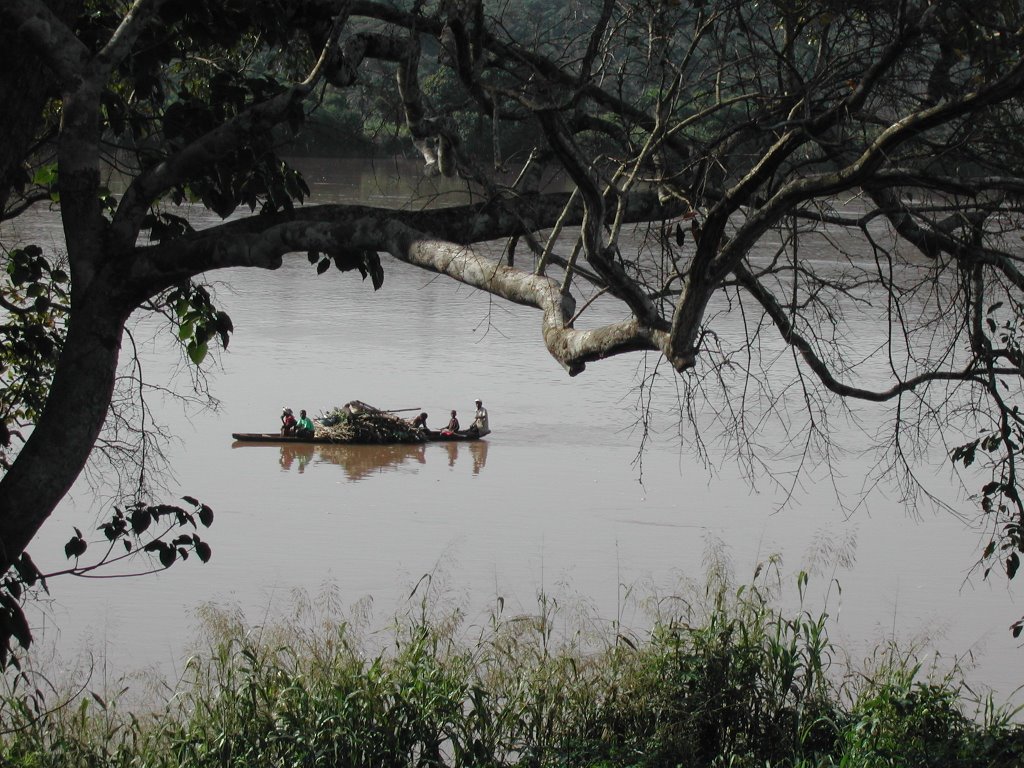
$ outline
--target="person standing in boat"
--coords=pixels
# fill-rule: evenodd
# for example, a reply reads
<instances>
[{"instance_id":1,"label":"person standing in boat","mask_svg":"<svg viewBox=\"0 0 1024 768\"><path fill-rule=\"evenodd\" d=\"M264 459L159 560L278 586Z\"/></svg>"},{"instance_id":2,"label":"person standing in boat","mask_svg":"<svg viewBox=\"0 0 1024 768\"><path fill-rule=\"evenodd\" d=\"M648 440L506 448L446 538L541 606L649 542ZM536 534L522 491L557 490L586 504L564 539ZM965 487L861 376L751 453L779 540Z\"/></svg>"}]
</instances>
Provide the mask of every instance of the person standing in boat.
<instances>
[{"instance_id":1,"label":"person standing in boat","mask_svg":"<svg viewBox=\"0 0 1024 768\"><path fill-rule=\"evenodd\" d=\"M308 417L305 410L300 410L300 417L295 429L296 436L304 438L310 438L314 436L314 431L315 431L313 423Z\"/></svg>"},{"instance_id":2,"label":"person standing in boat","mask_svg":"<svg viewBox=\"0 0 1024 768\"><path fill-rule=\"evenodd\" d=\"M284 407L281 416L281 436L289 436L294 435L297 423L292 411L290 408Z\"/></svg>"},{"instance_id":3,"label":"person standing in boat","mask_svg":"<svg viewBox=\"0 0 1024 768\"><path fill-rule=\"evenodd\" d=\"M477 399L475 402L476 409L474 421L468 431L475 436L482 437L490 432L488 413L484 407L481 400Z\"/></svg>"},{"instance_id":4,"label":"person standing in boat","mask_svg":"<svg viewBox=\"0 0 1024 768\"><path fill-rule=\"evenodd\" d=\"M460 427L456 410L452 410L450 420L446 428L441 431L441 435L449 436L453 435L459 431Z\"/></svg>"}]
</instances>

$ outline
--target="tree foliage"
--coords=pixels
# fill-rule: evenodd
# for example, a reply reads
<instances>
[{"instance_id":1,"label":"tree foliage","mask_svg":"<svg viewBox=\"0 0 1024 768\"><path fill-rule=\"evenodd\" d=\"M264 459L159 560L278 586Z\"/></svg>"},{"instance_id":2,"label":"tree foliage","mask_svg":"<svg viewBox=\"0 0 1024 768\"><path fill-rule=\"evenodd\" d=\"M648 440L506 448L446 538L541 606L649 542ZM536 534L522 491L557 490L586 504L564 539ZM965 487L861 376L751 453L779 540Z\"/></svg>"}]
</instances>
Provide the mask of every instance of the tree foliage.
<instances>
[{"instance_id":1,"label":"tree foliage","mask_svg":"<svg viewBox=\"0 0 1024 768\"><path fill-rule=\"evenodd\" d=\"M1024 174L1024 5L1017 0L846 0L588 0L566 4L343 0L231 0L225 3L12 0L0 7L0 41L22 54L1 76L3 93L22 75L32 77L35 98L20 98L2 120L19 124L0 156L0 200L7 220L43 200L60 207L67 245L66 267L39 251L10 252L8 313L52 332L20 330L4 340L5 365L32 383L23 393L8 383L3 405L8 434L33 427L0 481L0 568L11 567L81 470L108 414L126 319L141 308L171 316L192 361L202 363L212 341L227 344L233 326L201 286L202 275L231 266L274 270L290 257L371 277L375 289L385 277L379 252L540 311L544 344L571 376L609 355L652 351L679 376L682 419L702 408L720 420L751 467L760 464L750 412L788 388L801 393L802 414L773 412L808 459L830 460L836 410L859 401L889 407L892 416L877 440L881 471L912 482L914 451L941 439L958 465L985 471L978 500L992 535L984 556L1014 577L1024 545L1024 514L1017 477L1024 427L1020 412L1022 287L1019 228ZM475 194L472 204L429 211L312 204L309 189L285 159L324 104L372 105L366 122L399 125L393 133L423 160L423 173L462 177ZM588 324L592 301L619 304L624 321ZM225 220L201 231L189 225L188 207L202 205ZM856 340L850 327L867 314L887 330L878 339ZM716 332L723 313L742 313L745 335L737 339ZM473 244L504 238L509 243L500 262L474 251ZM552 168L570 181L571 193L547 191ZM103 180L112 167L128 181L114 196ZM29 347L31 361L18 363L18 342Z\"/></svg>"}]
</instances>

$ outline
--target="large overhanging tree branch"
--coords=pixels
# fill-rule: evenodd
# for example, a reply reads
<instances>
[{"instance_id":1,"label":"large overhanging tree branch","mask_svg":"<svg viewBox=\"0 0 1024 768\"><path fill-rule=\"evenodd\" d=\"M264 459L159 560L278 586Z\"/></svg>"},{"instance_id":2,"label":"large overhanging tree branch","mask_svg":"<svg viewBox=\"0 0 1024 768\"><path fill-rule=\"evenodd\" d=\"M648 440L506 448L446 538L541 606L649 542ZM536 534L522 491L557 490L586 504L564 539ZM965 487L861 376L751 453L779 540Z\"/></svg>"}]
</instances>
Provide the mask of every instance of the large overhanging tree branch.
<instances>
[{"instance_id":1,"label":"large overhanging tree branch","mask_svg":"<svg viewBox=\"0 0 1024 768\"><path fill-rule=\"evenodd\" d=\"M389 229L391 243L388 249L394 255L407 263L442 274L506 300L539 309L543 312L542 330L544 342L549 352L573 375L582 372L586 363L618 354L643 350L657 351L663 348L666 332L644 327L635 318L583 331L574 329L571 324L576 308L575 301L561 290L560 282L551 278L510 268L476 253L462 245L429 239L405 226L394 224Z\"/></svg>"},{"instance_id":2,"label":"large overhanging tree branch","mask_svg":"<svg viewBox=\"0 0 1024 768\"><path fill-rule=\"evenodd\" d=\"M626 351L662 349L666 329L652 329L632 320L609 327L582 332L571 328L576 302L562 291L559 281L507 266L472 252L468 244L522 234L523 219L551 223L557 218L568 224L579 224L587 217L581 206L562 193L524 197L505 204L473 205L421 212L396 211L355 206L309 206L286 213L220 225L165 244L137 250L125 264L112 267L113 273L124 276L125 303L135 304L192 277L218 269L238 266L277 269L285 256L313 251L328 255L340 269L371 269L372 253L383 250L407 262L444 275L513 302L543 310L543 336L551 354L573 375L582 371L586 362ZM665 207L653 192L633 197L621 214L626 223L648 220L652 215L668 217L680 210L678 205Z\"/></svg>"}]
</instances>

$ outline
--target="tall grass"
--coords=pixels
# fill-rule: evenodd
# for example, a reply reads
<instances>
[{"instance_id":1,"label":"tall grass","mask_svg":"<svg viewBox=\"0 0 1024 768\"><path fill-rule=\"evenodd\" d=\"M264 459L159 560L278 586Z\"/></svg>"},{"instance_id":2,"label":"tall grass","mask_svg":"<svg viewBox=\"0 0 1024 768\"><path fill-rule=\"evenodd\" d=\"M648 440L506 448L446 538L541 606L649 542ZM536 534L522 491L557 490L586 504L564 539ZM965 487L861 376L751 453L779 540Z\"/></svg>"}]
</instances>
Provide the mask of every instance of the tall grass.
<instances>
[{"instance_id":1,"label":"tall grass","mask_svg":"<svg viewBox=\"0 0 1024 768\"><path fill-rule=\"evenodd\" d=\"M113 700L85 693L58 707L60 697L32 688L30 673L8 678L1 716L0 763L13 766L110 767L373 766L652 766L1016 766L1024 764L1024 732L1011 711L972 696L955 670L940 677L929 676L912 653L881 647L865 672L854 674L839 662L827 634L828 616L800 609L783 616L763 581L736 587L714 572L699 600L676 601L642 641L613 625L604 634L569 626L557 602L541 594L534 614L508 616L498 609L485 627L468 627L458 612L439 614L425 601L391 627L386 648L367 652L367 633L359 621L309 625L294 621L255 629L228 612L209 613L209 645L189 661L185 673L156 707L132 711ZM802 596L808 578L801 574L797 587Z\"/></svg>"}]
</instances>

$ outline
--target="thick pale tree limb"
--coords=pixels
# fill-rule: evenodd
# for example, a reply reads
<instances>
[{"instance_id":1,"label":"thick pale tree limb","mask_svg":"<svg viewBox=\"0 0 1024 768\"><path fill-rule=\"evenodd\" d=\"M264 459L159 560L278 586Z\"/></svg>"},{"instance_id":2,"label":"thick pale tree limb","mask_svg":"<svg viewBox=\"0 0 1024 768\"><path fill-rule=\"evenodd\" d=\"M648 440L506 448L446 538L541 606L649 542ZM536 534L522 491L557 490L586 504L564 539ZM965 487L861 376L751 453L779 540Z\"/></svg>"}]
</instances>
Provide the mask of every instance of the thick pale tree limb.
<instances>
[{"instance_id":1,"label":"thick pale tree limb","mask_svg":"<svg viewBox=\"0 0 1024 768\"><path fill-rule=\"evenodd\" d=\"M560 283L552 278L511 268L477 253L463 245L428 238L408 227L395 223L388 226L390 252L397 258L415 266L445 275L465 284L515 303L540 309L543 313L542 334L549 353L573 376L583 371L587 362L602 359L626 352L644 350L661 351L668 338L665 330L655 330L644 326L634 319L583 331L577 330L570 325L575 309L575 301L561 290Z\"/></svg>"}]
</instances>

